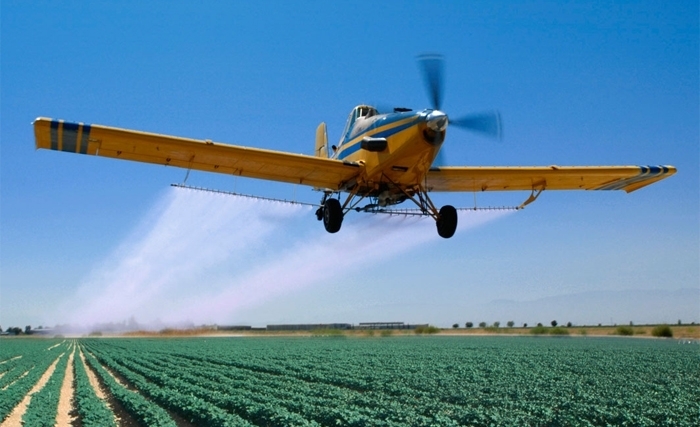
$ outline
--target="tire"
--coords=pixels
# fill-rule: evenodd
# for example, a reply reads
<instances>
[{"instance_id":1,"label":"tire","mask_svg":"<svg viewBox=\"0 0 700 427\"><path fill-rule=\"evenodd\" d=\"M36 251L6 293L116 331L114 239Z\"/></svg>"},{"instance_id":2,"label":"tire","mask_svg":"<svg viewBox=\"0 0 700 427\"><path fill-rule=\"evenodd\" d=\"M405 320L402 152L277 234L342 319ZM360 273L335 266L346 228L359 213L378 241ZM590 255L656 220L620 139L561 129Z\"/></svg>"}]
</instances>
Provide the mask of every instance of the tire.
<instances>
[{"instance_id":1,"label":"tire","mask_svg":"<svg viewBox=\"0 0 700 427\"><path fill-rule=\"evenodd\" d=\"M342 208L338 199L331 199L333 198L327 200L323 207L323 220L324 226L327 232L331 233L335 233L339 231L342 225L343 215Z\"/></svg>"},{"instance_id":2,"label":"tire","mask_svg":"<svg viewBox=\"0 0 700 427\"><path fill-rule=\"evenodd\" d=\"M449 205L445 205L440 209L439 214L439 218L436 222L438 234L444 238L449 238L453 236L456 230L458 220L457 211L453 206Z\"/></svg>"}]
</instances>

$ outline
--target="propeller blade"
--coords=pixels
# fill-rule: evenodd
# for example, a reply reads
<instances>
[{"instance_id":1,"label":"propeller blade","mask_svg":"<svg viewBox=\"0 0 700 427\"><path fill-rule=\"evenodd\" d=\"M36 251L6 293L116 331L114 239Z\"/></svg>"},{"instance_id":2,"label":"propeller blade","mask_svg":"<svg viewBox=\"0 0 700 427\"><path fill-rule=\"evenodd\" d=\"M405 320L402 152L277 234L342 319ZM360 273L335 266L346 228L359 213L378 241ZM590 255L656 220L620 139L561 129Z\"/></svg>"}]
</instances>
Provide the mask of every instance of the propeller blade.
<instances>
[{"instance_id":1,"label":"propeller blade","mask_svg":"<svg viewBox=\"0 0 700 427\"><path fill-rule=\"evenodd\" d=\"M476 132L481 133L487 136L502 139L502 127L501 116L498 111L487 112L467 115L456 119L450 119L449 124L457 127Z\"/></svg>"},{"instance_id":2,"label":"propeller blade","mask_svg":"<svg viewBox=\"0 0 700 427\"><path fill-rule=\"evenodd\" d=\"M436 110L440 110L442 99L443 66L444 62L443 56L438 54L423 54L418 57L418 61L422 71L432 104L432 108Z\"/></svg>"}]
</instances>

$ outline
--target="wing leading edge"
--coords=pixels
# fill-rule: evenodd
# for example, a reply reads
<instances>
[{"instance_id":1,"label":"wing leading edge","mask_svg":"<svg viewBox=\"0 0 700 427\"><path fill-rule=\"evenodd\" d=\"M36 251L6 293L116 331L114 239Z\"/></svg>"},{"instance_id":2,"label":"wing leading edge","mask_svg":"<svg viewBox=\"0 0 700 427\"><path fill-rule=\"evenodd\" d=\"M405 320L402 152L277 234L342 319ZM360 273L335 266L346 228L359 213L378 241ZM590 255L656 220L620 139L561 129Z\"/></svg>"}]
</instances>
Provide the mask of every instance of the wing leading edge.
<instances>
[{"instance_id":1,"label":"wing leading edge","mask_svg":"<svg viewBox=\"0 0 700 427\"><path fill-rule=\"evenodd\" d=\"M306 185L319 188L337 189L360 172L357 164L332 159L247 147L224 144L207 140L198 140L103 126L69 122L38 117L34 122L35 142L37 149L46 149L179 167L189 169Z\"/></svg>"},{"instance_id":2,"label":"wing leading edge","mask_svg":"<svg viewBox=\"0 0 700 427\"><path fill-rule=\"evenodd\" d=\"M340 190L360 173L360 165L333 159L218 143L207 140L198 140L103 126L68 122L46 118L37 118L34 123L36 148L108 157L269 180L306 185L318 188ZM631 192L672 175L677 171L674 166L548 166L544 167L443 167L431 169L426 178L428 191L442 192L463 191L571 190L621 190Z\"/></svg>"},{"instance_id":3,"label":"wing leading edge","mask_svg":"<svg viewBox=\"0 0 700 427\"><path fill-rule=\"evenodd\" d=\"M431 169L427 176L427 187L429 191L443 192L460 191L474 192L479 191L555 190L623 190L629 193L670 176L676 172L676 168L671 166L548 166L546 167L443 167Z\"/></svg>"}]
</instances>

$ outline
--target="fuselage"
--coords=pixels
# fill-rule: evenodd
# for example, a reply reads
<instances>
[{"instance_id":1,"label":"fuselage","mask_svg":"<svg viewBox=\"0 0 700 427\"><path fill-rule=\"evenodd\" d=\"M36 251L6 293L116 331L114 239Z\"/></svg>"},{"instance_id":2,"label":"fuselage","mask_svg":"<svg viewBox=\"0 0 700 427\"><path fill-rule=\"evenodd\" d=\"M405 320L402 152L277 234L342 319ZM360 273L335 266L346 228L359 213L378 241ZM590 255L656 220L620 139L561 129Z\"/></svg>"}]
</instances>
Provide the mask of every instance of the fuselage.
<instances>
[{"instance_id":1,"label":"fuselage","mask_svg":"<svg viewBox=\"0 0 700 427\"><path fill-rule=\"evenodd\" d=\"M331 158L364 164L363 172L355 184L359 187L358 193L369 196L380 196L387 205L403 201L404 190L412 195L425 181L425 177L442 145L447 125L447 115L437 110L408 111L400 109L396 112L387 114L378 114L373 107L362 105L355 108L351 113L338 145Z\"/></svg>"}]
</instances>

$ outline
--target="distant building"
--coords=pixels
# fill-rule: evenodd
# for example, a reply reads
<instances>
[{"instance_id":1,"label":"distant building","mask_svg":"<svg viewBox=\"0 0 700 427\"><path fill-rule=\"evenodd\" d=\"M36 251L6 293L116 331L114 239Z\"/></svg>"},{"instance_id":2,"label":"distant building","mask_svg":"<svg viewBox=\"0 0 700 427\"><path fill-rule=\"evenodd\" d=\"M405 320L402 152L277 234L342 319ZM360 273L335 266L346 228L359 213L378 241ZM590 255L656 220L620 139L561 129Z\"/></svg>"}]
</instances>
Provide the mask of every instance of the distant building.
<instances>
[{"instance_id":1,"label":"distant building","mask_svg":"<svg viewBox=\"0 0 700 427\"><path fill-rule=\"evenodd\" d=\"M412 330L421 327L428 327L428 324L407 324L403 322L363 322L356 326L346 323L311 324L287 324L267 325L266 330L271 331L292 331L299 330L304 331L322 329L334 329L343 330L360 329L364 330L371 329L405 329Z\"/></svg>"},{"instance_id":2,"label":"distant building","mask_svg":"<svg viewBox=\"0 0 700 427\"><path fill-rule=\"evenodd\" d=\"M213 328L220 331L245 331L252 330L252 326L242 325L218 325Z\"/></svg>"},{"instance_id":3,"label":"distant building","mask_svg":"<svg viewBox=\"0 0 700 427\"><path fill-rule=\"evenodd\" d=\"M413 325L402 322L364 322L359 324L356 329L415 329L419 327L426 327L429 325L427 324Z\"/></svg>"},{"instance_id":4,"label":"distant building","mask_svg":"<svg viewBox=\"0 0 700 427\"><path fill-rule=\"evenodd\" d=\"M304 330L331 329L337 329L346 330L354 328L351 324L345 323L331 323L329 324L289 324L267 325L267 331Z\"/></svg>"}]
</instances>

